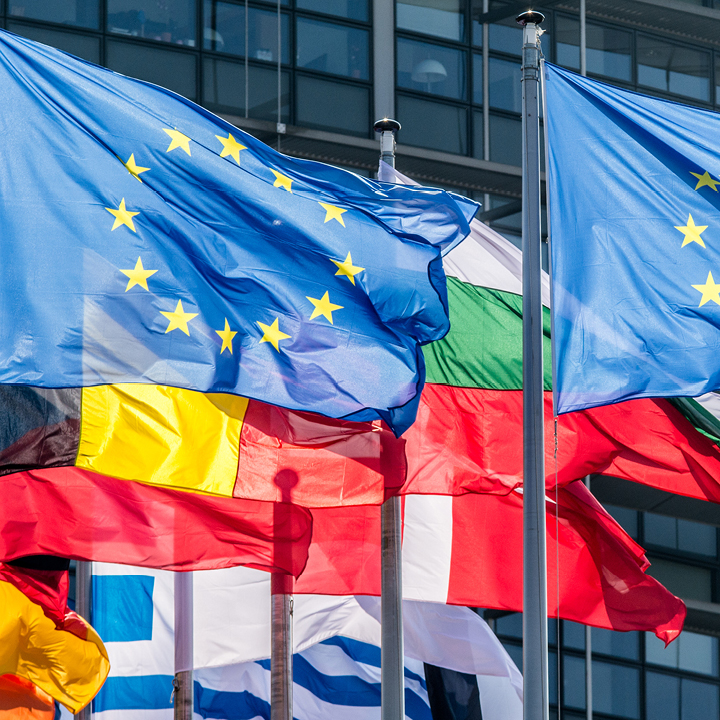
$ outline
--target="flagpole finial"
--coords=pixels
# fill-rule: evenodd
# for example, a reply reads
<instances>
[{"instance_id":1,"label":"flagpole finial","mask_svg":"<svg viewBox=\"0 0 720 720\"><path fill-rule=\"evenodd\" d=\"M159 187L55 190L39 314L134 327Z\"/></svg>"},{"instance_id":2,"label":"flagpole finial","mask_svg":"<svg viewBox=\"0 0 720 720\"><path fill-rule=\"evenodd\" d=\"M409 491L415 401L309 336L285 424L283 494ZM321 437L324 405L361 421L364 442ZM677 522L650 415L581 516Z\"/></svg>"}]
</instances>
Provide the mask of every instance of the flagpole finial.
<instances>
[{"instance_id":1,"label":"flagpole finial","mask_svg":"<svg viewBox=\"0 0 720 720\"><path fill-rule=\"evenodd\" d=\"M395 168L395 135L397 131L401 129L400 123L396 120L385 117L374 123L374 131L380 135L381 159L378 178L382 180L384 176L383 169L383 162Z\"/></svg>"},{"instance_id":2,"label":"flagpole finial","mask_svg":"<svg viewBox=\"0 0 720 720\"><path fill-rule=\"evenodd\" d=\"M379 120L374 123L374 130L379 133L384 132L395 132L400 130L401 126L399 122L393 119L392 119L386 117Z\"/></svg>"},{"instance_id":3,"label":"flagpole finial","mask_svg":"<svg viewBox=\"0 0 720 720\"><path fill-rule=\"evenodd\" d=\"M544 13L532 10L527 10L516 17L516 22L523 27L530 24L540 25L545 19Z\"/></svg>"}]
</instances>

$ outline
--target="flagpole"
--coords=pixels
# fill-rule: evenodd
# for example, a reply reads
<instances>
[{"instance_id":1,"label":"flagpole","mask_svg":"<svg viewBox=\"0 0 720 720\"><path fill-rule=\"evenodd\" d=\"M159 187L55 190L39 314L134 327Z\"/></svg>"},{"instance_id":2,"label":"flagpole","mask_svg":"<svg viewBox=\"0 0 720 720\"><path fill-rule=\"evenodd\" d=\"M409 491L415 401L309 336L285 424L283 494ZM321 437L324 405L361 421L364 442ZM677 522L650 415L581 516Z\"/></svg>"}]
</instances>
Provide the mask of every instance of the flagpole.
<instances>
[{"instance_id":1,"label":"flagpole","mask_svg":"<svg viewBox=\"0 0 720 720\"><path fill-rule=\"evenodd\" d=\"M293 720L293 580L291 576L279 573L272 573L271 578L271 720Z\"/></svg>"},{"instance_id":2,"label":"flagpole","mask_svg":"<svg viewBox=\"0 0 720 720\"><path fill-rule=\"evenodd\" d=\"M91 612L91 593L92 563L87 561L78 561L76 565L76 581L75 606L77 614L84 618L88 623L92 623ZM79 720L90 720L92 712L92 703L91 703L74 716Z\"/></svg>"},{"instance_id":3,"label":"flagpole","mask_svg":"<svg viewBox=\"0 0 720 720\"><path fill-rule=\"evenodd\" d=\"M401 499L395 495L384 502L381 509L381 720L404 720L405 714L404 687L404 656L402 614L402 534ZM395 134L401 127L397 121L385 118L374 123L374 130L380 134L381 155L380 160L395 168ZM383 179L381 171L378 178Z\"/></svg>"},{"instance_id":4,"label":"flagpole","mask_svg":"<svg viewBox=\"0 0 720 720\"><path fill-rule=\"evenodd\" d=\"M523 153L522 182L523 310L523 452L524 459L523 612L524 720L549 720L547 610L547 573L545 507L543 363L543 315L541 289L541 236L539 119L540 39L539 26L545 17L537 11L526 11L516 18L523 29L522 65Z\"/></svg>"},{"instance_id":5,"label":"flagpole","mask_svg":"<svg viewBox=\"0 0 720 720\"><path fill-rule=\"evenodd\" d=\"M193 649L193 576L191 572L176 572L174 578L174 611L175 675L173 680L174 720L192 720L193 714L193 668L194 664Z\"/></svg>"}]
</instances>

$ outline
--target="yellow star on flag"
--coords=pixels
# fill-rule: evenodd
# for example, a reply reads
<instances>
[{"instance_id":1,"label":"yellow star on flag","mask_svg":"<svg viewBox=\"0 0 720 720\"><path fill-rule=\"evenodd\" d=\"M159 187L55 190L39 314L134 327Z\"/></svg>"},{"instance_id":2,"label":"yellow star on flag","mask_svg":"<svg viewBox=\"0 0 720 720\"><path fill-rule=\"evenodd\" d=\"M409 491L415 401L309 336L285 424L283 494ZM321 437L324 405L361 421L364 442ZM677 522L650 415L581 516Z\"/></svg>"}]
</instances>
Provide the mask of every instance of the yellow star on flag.
<instances>
[{"instance_id":1,"label":"yellow star on flag","mask_svg":"<svg viewBox=\"0 0 720 720\"><path fill-rule=\"evenodd\" d=\"M285 188L288 192L292 193L291 185L292 183L292 179L274 170L271 170L275 177L274 187Z\"/></svg>"},{"instance_id":2,"label":"yellow star on flag","mask_svg":"<svg viewBox=\"0 0 720 720\"><path fill-rule=\"evenodd\" d=\"M147 281L148 278L157 272L157 270L148 270L144 269L141 258L139 256L135 266L133 269L121 269L120 271L129 278L125 293L135 285L139 285L149 292Z\"/></svg>"},{"instance_id":3,"label":"yellow star on flag","mask_svg":"<svg viewBox=\"0 0 720 720\"><path fill-rule=\"evenodd\" d=\"M164 128L164 130L171 138L171 142L166 152L170 152L177 148L182 148L190 157L191 153L189 144L191 139L187 136L175 129L168 129Z\"/></svg>"},{"instance_id":4,"label":"yellow star on flag","mask_svg":"<svg viewBox=\"0 0 720 720\"><path fill-rule=\"evenodd\" d=\"M279 341L281 340L290 338L291 336L279 330L279 318L276 318L270 326L258 321L257 323L263 331L263 336L259 343L270 342L279 353Z\"/></svg>"},{"instance_id":5,"label":"yellow star on flag","mask_svg":"<svg viewBox=\"0 0 720 720\"><path fill-rule=\"evenodd\" d=\"M134 152L130 157L127 162L123 162L124 166L125 166L129 173L141 182L142 182L141 178L138 176L142 173L150 170L150 168L142 167L138 166L134 158Z\"/></svg>"},{"instance_id":6,"label":"yellow star on flag","mask_svg":"<svg viewBox=\"0 0 720 720\"><path fill-rule=\"evenodd\" d=\"M353 285L355 285L354 276L365 269L365 268L354 266L352 263L351 253L348 253L347 258L342 262L332 259L330 260L339 268L335 274L337 276L347 276Z\"/></svg>"},{"instance_id":7,"label":"yellow star on flag","mask_svg":"<svg viewBox=\"0 0 720 720\"><path fill-rule=\"evenodd\" d=\"M684 247L692 242L697 242L701 247L705 248L705 244L701 237L701 233L705 231L708 226L696 226L691 214L689 214L687 224L686 226L674 226L676 229L684 234L684 240L681 247Z\"/></svg>"},{"instance_id":8,"label":"yellow star on flag","mask_svg":"<svg viewBox=\"0 0 720 720\"><path fill-rule=\"evenodd\" d=\"M341 306L331 303L329 299L329 293L327 290L321 299L317 299L307 296L305 297L314 305L314 309L310 317L310 321L320 315L324 316L332 325L333 323L332 312L344 308Z\"/></svg>"},{"instance_id":9,"label":"yellow star on flag","mask_svg":"<svg viewBox=\"0 0 720 720\"><path fill-rule=\"evenodd\" d=\"M699 308L711 300L720 305L720 285L715 283L711 272L709 272L707 280L704 285L693 285L692 287L702 293L702 297L699 304Z\"/></svg>"},{"instance_id":10,"label":"yellow star on flag","mask_svg":"<svg viewBox=\"0 0 720 720\"><path fill-rule=\"evenodd\" d=\"M136 232L132 218L133 217L140 214L139 212L131 212L126 209L124 197L123 197L118 209L108 208L104 208L116 218L111 229L113 231L122 225L126 225L128 227L134 232Z\"/></svg>"},{"instance_id":11,"label":"yellow star on flag","mask_svg":"<svg viewBox=\"0 0 720 720\"><path fill-rule=\"evenodd\" d=\"M233 157L240 166L240 152L248 148L236 141L233 135L229 133L228 138L216 135L216 137L223 145L223 149L220 154L221 158L228 156Z\"/></svg>"},{"instance_id":12,"label":"yellow star on flag","mask_svg":"<svg viewBox=\"0 0 720 720\"><path fill-rule=\"evenodd\" d=\"M231 355L233 354L232 343L234 336L237 335L237 331L232 331L230 328L227 318L226 317L224 329L220 331L216 330L215 332L219 335L222 340L221 355L227 347L229 350Z\"/></svg>"},{"instance_id":13,"label":"yellow star on flag","mask_svg":"<svg viewBox=\"0 0 720 720\"><path fill-rule=\"evenodd\" d=\"M347 210L327 203L319 202L320 205L325 209L326 213L324 223L326 223L333 219L337 220L345 228L345 224L342 216Z\"/></svg>"},{"instance_id":14,"label":"yellow star on flag","mask_svg":"<svg viewBox=\"0 0 720 720\"><path fill-rule=\"evenodd\" d=\"M709 186L714 191L718 192L716 185L720 184L720 180L714 180L709 174L706 170L703 175L693 172L689 173L698 179L698 181L694 189L697 190L704 186Z\"/></svg>"},{"instance_id":15,"label":"yellow star on flag","mask_svg":"<svg viewBox=\"0 0 720 720\"><path fill-rule=\"evenodd\" d=\"M169 321L169 325L165 332L166 334L175 329L179 329L187 335L189 336L188 322L197 316L199 313L185 313L180 299L178 301L176 308L173 312L164 311L160 311Z\"/></svg>"}]
</instances>

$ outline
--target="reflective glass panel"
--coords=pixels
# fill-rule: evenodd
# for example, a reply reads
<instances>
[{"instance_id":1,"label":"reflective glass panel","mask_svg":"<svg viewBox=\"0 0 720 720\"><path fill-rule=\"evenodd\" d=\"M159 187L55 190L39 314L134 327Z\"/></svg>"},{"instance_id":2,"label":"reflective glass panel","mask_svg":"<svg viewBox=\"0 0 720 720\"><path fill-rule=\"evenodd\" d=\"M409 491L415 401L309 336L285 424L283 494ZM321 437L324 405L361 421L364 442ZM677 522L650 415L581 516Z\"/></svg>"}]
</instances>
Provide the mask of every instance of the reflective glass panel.
<instances>
[{"instance_id":1,"label":"reflective glass panel","mask_svg":"<svg viewBox=\"0 0 720 720\"><path fill-rule=\"evenodd\" d=\"M549 691L549 700L550 704L557 704L558 679L557 675L558 671L558 658L556 652L550 651L548 655L548 669Z\"/></svg>"},{"instance_id":2,"label":"reflective glass panel","mask_svg":"<svg viewBox=\"0 0 720 720\"><path fill-rule=\"evenodd\" d=\"M720 105L720 54L716 53L715 58L715 103Z\"/></svg>"},{"instance_id":3,"label":"reflective glass panel","mask_svg":"<svg viewBox=\"0 0 720 720\"><path fill-rule=\"evenodd\" d=\"M474 111L473 114L473 157L480 159L484 159L484 143L483 120L482 112Z\"/></svg>"},{"instance_id":4,"label":"reflective glass panel","mask_svg":"<svg viewBox=\"0 0 720 720\"><path fill-rule=\"evenodd\" d=\"M522 140L521 127L521 120L490 114L490 161L521 167L522 161L521 144Z\"/></svg>"},{"instance_id":5,"label":"reflective glass panel","mask_svg":"<svg viewBox=\"0 0 720 720\"><path fill-rule=\"evenodd\" d=\"M655 89L703 101L710 101L710 53L670 44L658 39L638 34L636 38L638 83Z\"/></svg>"},{"instance_id":6,"label":"reflective glass panel","mask_svg":"<svg viewBox=\"0 0 720 720\"><path fill-rule=\"evenodd\" d=\"M681 679L681 720L706 720L719 717L720 711L719 690L718 686L688 679Z\"/></svg>"},{"instance_id":7,"label":"reflective glass panel","mask_svg":"<svg viewBox=\"0 0 720 720\"><path fill-rule=\"evenodd\" d=\"M464 40L465 0L397 0L396 7L396 28L458 41Z\"/></svg>"},{"instance_id":8,"label":"reflective glass panel","mask_svg":"<svg viewBox=\"0 0 720 720\"><path fill-rule=\"evenodd\" d=\"M31 19L35 19L90 28L98 28L99 20L99 0L11 0L8 4L8 14L15 18L25 17Z\"/></svg>"},{"instance_id":9,"label":"reflective glass panel","mask_svg":"<svg viewBox=\"0 0 720 720\"><path fill-rule=\"evenodd\" d=\"M402 126L398 136L399 142L412 145L463 155L467 154L467 110L455 106L403 96L397 96L398 118Z\"/></svg>"},{"instance_id":10,"label":"reflective glass panel","mask_svg":"<svg viewBox=\"0 0 720 720\"><path fill-rule=\"evenodd\" d=\"M507 19L496 23L489 24L489 46L491 50L497 51L520 56L522 47L522 30L512 17Z\"/></svg>"},{"instance_id":11,"label":"reflective glass panel","mask_svg":"<svg viewBox=\"0 0 720 720\"><path fill-rule=\"evenodd\" d=\"M646 686L646 716L649 720L659 718L666 720L680 720L680 682L679 678L652 672L646 672L645 680Z\"/></svg>"},{"instance_id":12,"label":"reflective glass panel","mask_svg":"<svg viewBox=\"0 0 720 720\"><path fill-rule=\"evenodd\" d=\"M638 539L638 515L637 511L626 508L604 504L606 510L621 526L632 538Z\"/></svg>"},{"instance_id":13,"label":"reflective glass panel","mask_svg":"<svg viewBox=\"0 0 720 720\"><path fill-rule=\"evenodd\" d=\"M369 79L369 31L297 17L297 45L296 62L297 66L322 72L365 80Z\"/></svg>"},{"instance_id":14,"label":"reflective glass panel","mask_svg":"<svg viewBox=\"0 0 720 720\"><path fill-rule=\"evenodd\" d=\"M337 83L316 78L297 76L296 81L297 96L296 103L296 112L298 124L308 127L331 130L366 137L370 129L370 97L367 87Z\"/></svg>"},{"instance_id":15,"label":"reflective glass panel","mask_svg":"<svg viewBox=\"0 0 720 720\"><path fill-rule=\"evenodd\" d=\"M465 62L466 54L462 51L421 42L398 38L397 43L397 82L398 86L451 98L466 99L466 81Z\"/></svg>"},{"instance_id":16,"label":"reflective glass panel","mask_svg":"<svg viewBox=\"0 0 720 720\"><path fill-rule=\"evenodd\" d=\"M245 51L245 6L218 0L204 0L204 49L244 56ZM249 26L249 57L253 59L277 63L277 46L278 42L277 23L277 13L270 10L264 10L250 7L248 12ZM290 63L290 43L289 18L287 14L282 14L282 62L286 64Z\"/></svg>"},{"instance_id":17,"label":"reflective glass panel","mask_svg":"<svg viewBox=\"0 0 720 720\"><path fill-rule=\"evenodd\" d=\"M651 559L651 565L647 572L658 580L674 594L682 598L712 602L712 571L662 559Z\"/></svg>"},{"instance_id":18,"label":"reflective glass panel","mask_svg":"<svg viewBox=\"0 0 720 720\"><path fill-rule=\"evenodd\" d=\"M523 655L522 646L507 642L503 642L503 646L507 651L513 661L521 672L523 668Z\"/></svg>"},{"instance_id":19,"label":"reflective glass panel","mask_svg":"<svg viewBox=\"0 0 720 720\"><path fill-rule=\"evenodd\" d=\"M491 57L489 61L489 89L490 107L520 113L522 109L521 76L519 62L509 61Z\"/></svg>"},{"instance_id":20,"label":"reflective glass panel","mask_svg":"<svg viewBox=\"0 0 720 720\"><path fill-rule=\"evenodd\" d=\"M555 19L555 37L556 59L557 64L575 70L579 70L580 66L580 43L579 22L578 20L557 15Z\"/></svg>"},{"instance_id":21,"label":"reflective glass panel","mask_svg":"<svg viewBox=\"0 0 720 720\"><path fill-rule=\"evenodd\" d=\"M563 647L581 650L585 650L585 626L580 624L569 621L563 621Z\"/></svg>"},{"instance_id":22,"label":"reflective glass panel","mask_svg":"<svg viewBox=\"0 0 720 720\"><path fill-rule=\"evenodd\" d=\"M368 6L368 0L296 0L296 8L301 9L310 10L315 12L338 16L361 21L366 21L369 19Z\"/></svg>"},{"instance_id":23,"label":"reflective glass panel","mask_svg":"<svg viewBox=\"0 0 720 720\"><path fill-rule=\"evenodd\" d=\"M483 88L482 84L483 80L483 71L482 54L473 54L473 103L480 105L483 103Z\"/></svg>"},{"instance_id":24,"label":"reflective glass panel","mask_svg":"<svg viewBox=\"0 0 720 720\"><path fill-rule=\"evenodd\" d=\"M592 666L593 679L592 683L593 695L593 710L602 713L618 717L639 720L640 716L640 675L638 669L594 660Z\"/></svg>"},{"instance_id":25,"label":"reflective glass panel","mask_svg":"<svg viewBox=\"0 0 720 720\"><path fill-rule=\"evenodd\" d=\"M245 64L210 58L205 58L203 66L203 104L244 116L245 112ZM277 122L277 70L250 65L248 69L248 93L249 117ZM282 72L281 108L282 122L289 122L289 73Z\"/></svg>"},{"instance_id":26,"label":"reflective glass panel","mask_svg":"<svg viewBox=\"0 0 720 720\"><path fill-rule=\"evenodd\" d=\"M144 46L134 43L126 43L109 39L106 43L106 65L112 70L156 84L174 91L192 100L196 100L196 76L195 55Z\"/></svg>"},{"instance_id":27,"label":"reflective glass panel","mask_svg":"<svg viewBox=\"0 0 720 720\"><path fill-rule=\"evenodd\" d=\"M714 676L718 676L718 638L685 631L665 649L664 643L651 633L645 633L646 662L676 669Z\"/></svg>"},{"instance_id":28,"label":"reflective glass panel","mask_svg":"<svg viewBox=\"0 0 720 720\"><path fill-rule=\"evenodd\" d=\"M98 38L80 34L52 30L42 27L34 26L12 22L8 22L7 29L13 32L39 42L52 46L81 58L97 64L100 62L100 50Z\"/></svg>"},{"instance_id":29,"label":"reflective glass panel","mask_svg":"<svg viewBox=\"0 0 720 720\"><path fill-rule=\"evenodd\" d=\"M657 545L674 549L677 549L677 520L672 517L645 512L644 515L644 541L649 544Z\"/></svg>"},{"instance_id":30,"label":"reflective glass panel","mask_svg":"<svg viewBox=\"0 0 720 720\"><path fill-rule=\"evenodd\" d=\"M478 47L482 47L483 43L483 24L474 19L474 13L471 24L472 40L472 44Z\"/></svg>"},{"instance_id":31,"label":"reflective glass panel","mask_svg":"<svg viewBox=\"0 0 720 720\"><path fill-rule=\"evenodd\" d=\"M109 32L195 47L195 0L107 0L107 27Z\"/></svg>"},{"instance_id":32,"label":"reflective glass panel","mask_svg":"<svg viewBox=\"0 0 720 720\"><path fill-rule=\"evenodd\" d=\"M638 633L632 632L614 632L610 630L596 628L592 628L592 651L598 653L633 660L639 659L639 637Z\"/></svg>"},{"instance_id":33,"label":"reflective glass panel","mask_svg":"<svg viewBox=\"0 0 720 720\"><path fill-rule=\"evenodd\" d=\"M497 635L522 638L522 615L518 612L495 619L495 631Z\"/></svg>"},{"instance_id":34,"label":"reflective glass panel","mask_svg":"<svg viewBox=\"0 0 720 720\"><path fill-rule=\"evenodd\" d=\"M563 688L564 704L568 706L584 710L586 702L585 679L585 663L584 659L568 655L563 658L564 671L563 680Z\"/></svg>"},{"instance_id":35,"label":"reflective glass panel","mask_svg":"<svg viewBox=\"0 0 720 720\"><path fill-rule=\"evenodd\" d=\"M717 540L716 527L683 519L677 519L678 549L685 552L690 552L711 557L717 557Z\"/></svg>"}]
</instances>

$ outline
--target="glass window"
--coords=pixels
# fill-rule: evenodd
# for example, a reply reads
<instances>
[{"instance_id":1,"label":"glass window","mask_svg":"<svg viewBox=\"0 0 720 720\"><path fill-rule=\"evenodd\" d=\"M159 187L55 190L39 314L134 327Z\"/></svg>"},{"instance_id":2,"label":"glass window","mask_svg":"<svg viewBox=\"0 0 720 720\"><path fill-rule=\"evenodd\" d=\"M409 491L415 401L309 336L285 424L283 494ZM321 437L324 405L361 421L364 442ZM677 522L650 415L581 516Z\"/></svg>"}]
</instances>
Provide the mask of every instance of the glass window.
<instances>
[{"instance_id":1,"label":"glass window","mask_svg":"<svg viewBox=\"0 0 720 720\"><path fill-rule=\"evenodd\" d=\"M568 706L584 710L586 701L585 674L585 663L584 659L568 655L563 657L563 688L564 704Z\"/></svg>"},{"instance_id":2,"label":"glass window","mask_svg":"<svg viewBox=\"0 0 720 720\"><path fill-rule=\"evenodd\" d=\"M509 61L491 57L489 63L489 91L490 107L520 113L522 109L521 78L520 66L518 62Z\"/></svg>"},{"instance_id":3,"label":"glass window","mask_svg":"<svg viewBox=\"0 0 720 720\"><path fill-rule=\"evenodd\" d=\"M399 86L415 90L458 99L465 99L466 93L465 52L426 43L399 38L397 42L397 81Z\"/></svg>"},{"instance_id":4,"label":"glass window","mask_svg":"<svg viewBox=\"0 0 720 720\"><path fill-rule=\"evenodd\" d=\"M245 64L210 58L205 58L203 66L203 104L220 108L244 116L245 112ZM277 70L252 66L248 68L248 90L249 117L273 121L277 121ZM289 122L289 74L284 71L282 75L281 108L281 122Z\"/></svg>"},{"instance_id":5,"label":"glass window","mask_svg":"<svg viewBox=\"0 0 720 720\"><path fill-rule=\"evenodd\" d=\"M647 572L658 580L674 594L682 598L712 602L712 572L707 569L695 567L679 563L655 558L651 560L651 565Z\"/></svg>"},{"instance_id":6,"label":"glass window","mask_svg":"<svg viewBox=\"0 0 720 720\"><path fill-rule=\"evenodd\" d=\"M555 21L555 38L556 60L557 64L576 70L580 70L580 44L579 21L575 19L567 18L557 14Z\"/></svg>"},{"instance_id":7,"label":"glass window","mask_svg":"<svg viewBox=\"0 0 720 720\"><path fill-rule=\"evenodd\" d=\"M644 515L644 541L647 543L677 549L677 523L675 518L646 512Z\"/></svg>"},{"instance_id":8,"label":"glass window","mask_svg":"<svg viewBox=\"0 0 720 720\"><path fill-rule=\"evenodd\" d=\"M651 672L646 672L645 680L646 686L646 717L650 720L660 719L667 720L680 720L680 681L677 677Z\"/></svg>"},{"instance_id":9,"label":"glass window","mask_svg":"<svg viewBox=\"0 0 720 720\"><path fill-rule=\"evenodd\" d=\"M496 23L489 24L489 48L492 50L520 56L522 47L522 30L515 21L513 17Z\"/></svg>"},{"instance_id":10,"label":"glass window","mask_svg":"<svg viewBox=\"0 0 720 720\"><path fill-rule=\"evenodd\" d=\"M716 54L715 59L715 103L720 105L720 54Z\"/></svg>"},{"instance_id":11,"label":"glass window","mask_svg":"<svg viewBox=\"0 0 720 720\"><path fill-rule=\"evenodd\" d=\"M522 137L521 120L490 114L490 160L496 162L520 167L522 163Z\"/></svg>"},{"instance_id":12,"label":"glass window","mask_svg":"<svg viewBox=\"0 0 720 720\"><path fill-rule=\"evenodd\" d=\"M699 634L688 631L684 631L677 639L666 648L663 642L651 633L645 633L646 662L676 669L714 676L718 676L718 638Z\"/></svg>"},{"instance_id":13,"label":"glass window","mask_svg":"<svg viewBox=\"0 0 720 720\"><path fill-rule=\"evenodd\" d=\"M481 112L475 111L473 113L473 157L480 159L484 159L484 147L483 116Z\"/></svg>"},{"instance_id":14,"label":"glass window","mask_svg":"<svg viewBox=\"0 0 720 720\"><path fill-rule=\"evenodd\" d=\"M106 63L109 68L126 75L148 81L174 91L190 99L196 99L196 68L194 55L143 46L137 44L108 40L106 44Z\"/></svg>"},{"instance_id":15,"label":"glass window","mask_svg":"<svg viewBox=\"0 0 720 720\"><path fill-rule=\"evenodd\" d=\"M605 504L604 507L607 511L633 539L638 539L638 515L637 511L626 508Z\"/></svg>"},{"instance_id":16,"label":"glass window","mask_svg":"<svg viewBox=\"0 0 720 720\"><path fill-rule=\"evenodd\" d=\"M108 0L107 11L107 24L109 32L174 43L195 46L195 0Z\"/></svg>"},{"instance_id":17,"label":"glass window","mask_svg":"<svg viewBox=\"0 0 720 720\"><path fill-rule=\"evenodd\" d=\"M517 667L522 673L523 665L523 653L522 646L513 643L503 642L504 647Z\"/></svg>"},{"instance_id":18,"label":"glass window","mask_svg":"<svg viewBox=\"0 0 720 720\"><path fill-rule=\"evenodd\" d=\"M659 39L638 34L637 41L638 84L702 101L710 101L710 55L706 52L669 44Z\"/></svg>"},{"instance_id":19,"label":"glass window","mask_svg":"<svg viewBox=\"0 0 720 720\"><path fill-rule=\"evenodd\" d=\"M569 621L563 621L563 647L580 650L585 650L585 626L580 624ZM509 201L505 198L501 198L499 202L494 203L492 207L501 206Z\"/></svg>"},{"instance_id":20,"label":"glass window","mask_svg":"<svg viewBox=\"0 0 720 720\"><path fill-rule=\"evenodd\" d=\"M718 686L688 679L681 679L681 720L705 720L718 717L720 712L719 691Z\"/></svg>"},{"instance_id":21,"label":"glass window","mask_svg":"<svg viewBox=\"0 0 720 720\"><path fill-rule=\"evenodd\" d=\"M204 0L204 49L244 56L245 51L245 6L218 0ZM249 58L277 63L277 12L249 7L248 15L249 23ZM289 18L287 14L282 14L282 62L286 64L290 63L290 43Z\"/></svg>"},{"instance_id":22,"label":"glass window","mask_svg":"<svg viewBox=\"0 0 720 720\"><path fill-rule=\"evenodd\" d=\"M15 17L22 17L91 28L98 28L99 20L98 0L45 0L10 0L8 7L8 15Z\"/></svg>"},{"instance_id":23,"label":"glass window","mask_svg":"<svg viewBox=\"0 0 720 720\"><path fill-rule=\"evenodd\" d=\"M522 638L523 634L522 623L522 614L518 613L514 613L495 619L495 630L497 635Z\"/></svg>"},{"instance_id":24,"label":"glass window","mask_svg":"<svg viewBox=\"0 0 720 720\"><path fill-rule=\"evenodd\" d=\"M99 39L85 35L52 30L43 27L33 26L12 22L8 22L7 29L32 40L52 46L81 58L97 64L100 62L100 56Z\"/></svg>"},{"instance_id":25,"label":"glass window","mask_svg":"<svg viewBox=\"0 0 720 720\"><path fill-rule=\"evenodd\" d=\"M558 671L558 659L557 652L550 651L548 655L548 670L549 692L549 704L557 704L558 700L557 698L558 690L558 679L557 675Z\"/></svg>"},{"instance_id":26,"label":"glass window","mask_svg":"<svg viewBox=\"0 0 720 720\"><path fill-rule=\"evenodd\" d=\"M367 137L370 127L370 101L369 90L364 87L342 84L310 77L297 76L296 81L297 94L296 111L298 124L323 129L334 130L350 134Z\"/></svg>"},{"instance_id":27,"label":"glass window","mask_svg":"<svg viewBox=\"0 0 720 720\"><path fill-rule=\"evenodd\" d=\"M297 44L296 63L300 67L343 76L367 80L369 76L369 33L365 30L322 22L298 17L297 22Z\"/></svg>"},{"instance_id":28,"label":"glass window","mask_svg":"<svg viewBox=\"0 0 720 720\"><path fill-rule=\"evenodd\" d=\"M368 21L368 0L296 0L296 8L363 21Z\"/></svg>"},{"instance_id":29,"label":"glass window","mask_svg":"<svg viewBox=\"0 0 720 720\"><path fill-rule=\"evenodd\" d=\"M682 519L677 519L678 549L685 552L690 552L711 557L717 557L717 540L716 527Z\"/></svg>"},{"instance_id":30,"label":"glass window","mask_svg":"<svg viewBox=\"0 0 720 720\"><path fill-rule=\"evenodd\" d=\"M467 115L465 109L454 106L409 97L397 96L398 118L403 127L398 136L401 143L463 155L467 154Z\"/></svg>"},{"instance_id":31,"label":"glass window","mask_svg":"<svg viewBox=\"0 0 720 720\"><path fill-rule=\"evenodd\" d=\"M396 28L431 35L452 40L460 41L464 39L465 0L398 0L396 4Z\"/></svg>"},{"instance_id":32,"label":"glass window","mask_svg":"<svg viewBox=\"0 0 720 720\"><path fill-rule=\"evenodd\" d=\"M639 637L638 633L632 632L616 632L609 630L597 628L592 628L592 651L595 653L603 654L631 660L635 660L639 659Z\"/></svg>"},{"instance_id":33,"label":"glass window","mask_svg":"<svg viewBox=\"0 0 720 720\"><path fill-rule=\"evenodd\" d=\"M472 38L472 44L478 47L482 47L483 43L483 24L479 22L476 18L476 13L473 11L472 16L471 30ZM472 10L475 10L474 6Z\"/></svg>"},{"instance_id":34,"label":"glass window","mask_svg":"<svg viewBox=\"0 0 720 720\"><path fill-rule=\"evenodd\" d=\"M480 105L483 103L483 59L481 54L473 54L473 103Z\"/></svg>"},{"instance_id":35,"label":"glass window","mask_svg":"<svg viewBox=\"0 0 720 720\"><path fill-rule=\"evenodd\" d=\"M593 709L597 712L624 718L638 719L640 715L639 693L640 677L638 669L599 661L593 661L592 666L593 680L592 684L593 694Z\"/></svg>"}]
</instances>

